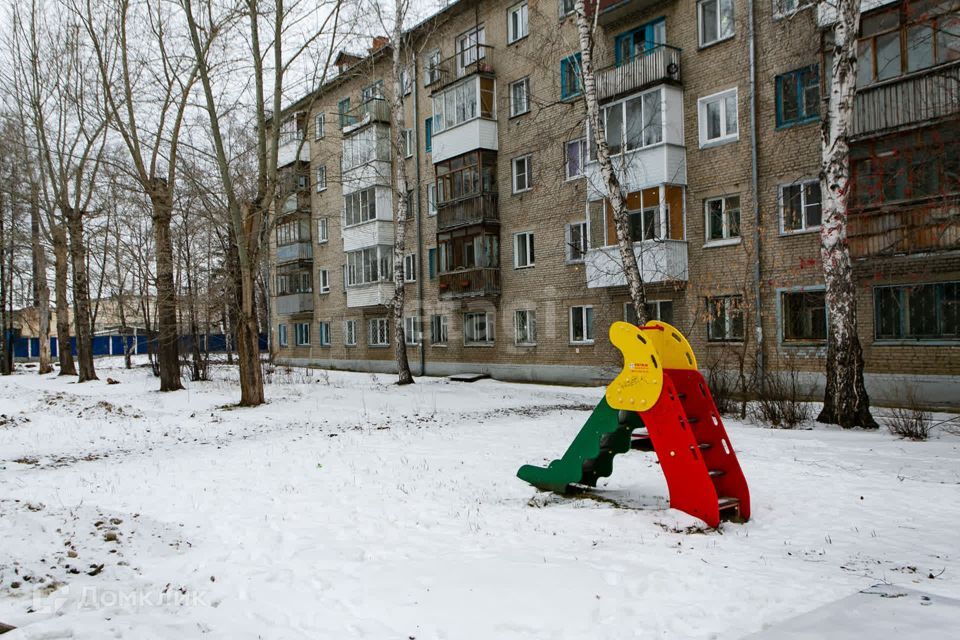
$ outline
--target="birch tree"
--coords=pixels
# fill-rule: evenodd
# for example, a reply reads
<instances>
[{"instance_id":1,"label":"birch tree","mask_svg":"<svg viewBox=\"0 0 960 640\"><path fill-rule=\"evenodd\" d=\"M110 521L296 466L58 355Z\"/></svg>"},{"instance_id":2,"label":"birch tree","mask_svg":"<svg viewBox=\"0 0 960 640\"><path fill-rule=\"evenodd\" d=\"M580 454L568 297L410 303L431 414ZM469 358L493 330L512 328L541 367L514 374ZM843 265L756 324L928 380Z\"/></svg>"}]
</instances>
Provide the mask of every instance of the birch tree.
<instances>
[{"instance_id":1,"label":"birch tree","mask_svg":"<svg viewBox=\"0 0 960 640\"><path fill-rule=\"evenodd\" d=\"M643 325L648 321L645 290L631 236L626 195L618 177L611 158L606 136L605 125L598 98L595 75L594 48L598 12L596 3L576 0L574 4L581 61L580 77L582 98L586 106L588 126L596 152L605 194L611 208L623 272L638 324Z\"/></svg>"},{"instance_id":2,"label":"birch tree","mask_svg":"<svg viewBox=\"0 0 960 640\"><path fill-rule=\"evenodd\" d=\"M832 67L828 82L821 126L821 191L823 195L820 251L825 280L828 327L825 392L823 408L817 419L822 422L840 425L847 428L856 426L876 428L877 424L870 413L868 396L864 382L864 362L857 326L856 286L847 238L848 203L850 188L850 168L849 139L852 125L857 73L857 38L860 26L861 0L821 0L819 10L834 11L836 17L831 48Z\"/></svg>"}]
</instances>

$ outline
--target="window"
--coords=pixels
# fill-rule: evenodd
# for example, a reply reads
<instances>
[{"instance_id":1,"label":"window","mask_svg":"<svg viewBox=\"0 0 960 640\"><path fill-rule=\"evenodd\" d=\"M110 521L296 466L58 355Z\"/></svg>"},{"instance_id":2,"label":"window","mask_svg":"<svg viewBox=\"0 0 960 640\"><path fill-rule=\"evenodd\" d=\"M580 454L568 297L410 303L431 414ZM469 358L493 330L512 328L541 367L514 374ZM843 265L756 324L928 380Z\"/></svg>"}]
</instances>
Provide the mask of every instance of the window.
<instances>
[{"instance_id":1,"label":"window","mask_svg":"<svg viewBox=\"0 0 960 640\"><path fill-rule=\"evenodd\" d=\"M389 345L389 323L387 318L373 318L368 321L368 346L381 347Z\"/></svg>"},{"instance_id":2,"label":"window","mask_svg":"<svg viewBox=\"0 0 960 640\"><path fill-rule=\"evenodd\" d=\"M325 165L321 165L316 167L315 183L316 183L316 192L320 193L324 191L327 187L326 174L326 169Z\"/></svg>"},{"instance_id":3,"label":"window","mask_svg":"<svg viewBox=\"0 0 960 640\"><path fill-rule=\"evenodd\" d=\"M464 314L464 341L465 345L492 345L494 342L494 336L495 330L493 313L485 312L473 312Z\"/></svg>"},{"instance_id":4,"label":"window","mask_svg":"<svg viewBox=\"0 0 960 640\"><path fill-rule=\"evenodd\" d=\"M428 216L433 216L437 215L437 188L436 183L432 183L427 186L427 194Z\"/></svg>"},{"instance_id":5,"label":"window","mask_svg":"<svg viewBox=\"0 0 960 640\"><path fill-rule=\"evenodd\" d=\"M507 15L508 23L508 43L513 43L528 35L528 9L527 2L522 2L508 9Z\"/></svg>"},{"instance_id":6,"label":"window","mask_svg":"<svg viewBox=\"0 0 960 640\"><path fill-rule=\"evenodd\" d=\"M404 282L411 283L416 281L417 276L416 257L417 257L415 253L404 255L403 266L403 276Z\"/></svg>"},{"instance_id":7,"label":"window","mask_svg":"<svg viewBox=\"0 0 960 640\"><path fill-rule=\"evenodd\" d=\"M364 103L377 99L383 99L384 95L384 81L381 79L373 82L365 86L361 89L361 102Z\"/></svg>"},{"instance_id":8,"label":"window","mask_svg":"<svg viewBox=\"0 0 960 640\"><path fill-rule=\"evenodd\" d=\"M430 117L425 120L424 124L425 136L425 153L432 153L432 137L433 119L434 118Z\"/></svg>"},{"instance_id":9,"label":"window","mask_svg":"<svg viewBox=\"0 0 960 640\"><path fill-rule=\"evenodd\" d=\"M436 278L438 272L437 255L437 248L428 248L428 276L431 281Z\"/></svg>"},{"instance_id":10,"label":"window","mask_svg":"<svg viewBox=\"0 0 960 640\"><path fill-rule=\"evenodd\" d=\"M616 66L620 66L653 50L662 45L666 44L665 19L660 18L631 30L615 37L615 60Z\"/></svg>"},{"instance_id":11,"label":"window","mask_svg":"<svg viewBox=\"0 0 960 640\"><path fill-rule=\"evenodd\" d=\"M738 132L737 89L730 89L698 100L700 144L701 147L737 140Z\"/></svg>"},{"instance_id":12,"label":"window","mask_svg":"<svg viewBox=\"0 0 960 640\"><path fill-rule=\"evenodd\" d=\"M330 323L326 321L322 321L318 323L318 339L320 347L329 347L331 344L331 336Z\"/></svg>"},{"instance_id":13,"label":"window","mask_svg":"<svg viewBox=\"0 0 960 640\"><path fill-rule=\"evenodd\" d=\"M898 3L893 7L864 14L861 19L861 35L858 41L858 61L857 86L861 87L950 61L960 60L960 17L957 13L955 3L945 2L940 3L915 1Z\"/></svg>"},{"instance_id":14,"label":"window","mask_svg":"<svg viewBox=\"0 0 960 640\"><path fill-rule=\"evenodd\" d=\"M874 287L875 315L875 332L877 340L892 339L917 340L960 340L960 281L937 283Z\"/></svg>"},{"instance_id":15,"label":"window","mask_svg":"<svg viewBox=\"0 0 960 640\"><path fill-rule=\"evenodd\" d=\"M382 125L376 125L361 129L344 137L342 147L342 170L346 171L375 161L390 162L393 145L390 138L389 127Z\"/></svg>"},{"instance_id":16,"label":"window","mask_svg":"<svg viewBox=\"0 0 960 640\"><path fill-rule=\"evenodd\" d=\"M515 343L518 345L536 345L536 312L533 310L517 310L515 313Z\"/></svg>"},{"instance_id":17,"label":"window","mask_svg":"<svg viewBox=\"0 0 960 640\"><path fill-rule=\"evenodd\" d=\"M663 139L662 91L658 88L605 107L602 112L608 149L611 155L619 154L625 150L630 151L660 143ZM596 160L596 146L593 140L592 132L588 132L590 143L589 153L592 160Z\"/></svg>"},{"instance_id":18,"label":"window","mask_svg":"<svg viewBox=\"0 0 960 640\"><path fill-rule=\"evenodd\" d=\"M593 343L594 339L593 326L593 306L575 306L570 308L570 342L574 344L584 344Z\"/></svg>"},{"instance_id":19,"label":"window","mask_svg":"<svg viewBox=\"0 0 960 640\"><path fill-rule=\"evenodd\" d=\"M344 196L345 207L344 210L344 226L348 227L372 220L376 218L376 196L374 186L370 188L355 192Z\"/></svg>"},{"instance_id":20,"label":"window","mask_svg":"<svg viewBox=\"0 0 960 640\"><path fill-rule=\"evenodd\" d=\"M416 210L417 202L415 196L415 190L409 189L406 193L404 200L406 205L406 214L405 219L412 220L416 215Z\"/></svg>"},{"instance_id":21,"label":"window","mask_svg":"<svg viewBox=\"0 0 960 640\"><path fill-rule=\"evenodd\" d=\"M706 219L706 239L707 243L732 239L738 239L740 235L740 196L727 196L704 200Z\"/></svg>"},{"instance_id":22,"label":"window","mask_svg":"<svg viewBox=\"0 0 960 640\"><path fill-rule=\"evenodd\" d=\"M325 217L323 218L318 218L317 222L318 226L317 239L317 243L320 244L328 242L328 221Z\"/></svg>"},{"instance_id":23,"label":"window","mask_svg":"<svg viewBox=\"0 0 960 640\"><path fill-rule=\"evenodd\" d=\"M510 113L511 117L520 115L529 112L529 78L524 78L510 84Z\"/></svg>"},{"instance_id":24,"label":"window","mask_svg":"<svg viewBox=\"0 0 960 640\"><path fill-rule=\"evenodd\" d=\"M416 316L408 316L404 318L404 336L405 344L411 346L419 345L422 340L422 336L418 319Z\"/></svg>"},{"instance_id":25,"label":"window","mask_svg":"<svg viewBox=\"0 0 960 640\"><path fill-rule=\"evenodd\" d=\"M325 137L325 118L322 112L315 115L314 122L314 130L315 140L319 140Z\"/></svg>"},{"instance_id":26,"label":"window","mask_svg":"<svg viewBox=\"0 0 960 640\"><path fill-rule=\"evenodd\" d=\"M650 301L648 300L645 305L648 320L658 320L669 324L673 324L673 302L670 300L658 300ZM632 302L628 302L624 304L624 318L626 322L637 325L638 319L634 308Z\"/></svg>"},{"instance_id":27,"label":"window","mask_svg":"<svg viewBox=\"0 0 960 640\"><path fill-rule=\"evenodd\" d=\"M348 320L344 322L344 342L346 346L356 346L358 341L357 336L357 320Z\"/></svg>"},{"instance_id":28,"label":"window","mask_svg":"<svg viewBox=\"0 0 960 640\"><path fill-rule=\"evenodd\" d=\"M295 344L298 346L306 346L310 345L310 323L295 323Z\"/></svg>"},{"instance_id":29,"label":"window","mask_svg":"<svg viewBox=\"0 0 960 640\"><path fill-rule=\"evenodd\" d=\"M409 67L403 67L400 72L400 80L402 95L405 96L409 95L412 91L412 83L413 85L411 70Z\"/></svg>"},{"instance_id":30,"label":"window","mask_svg":"<svg viewBox=\"0 0 960 640\"><path fill-rule=\"evenodd\" d=\"M579 96L582 90L581 54L577 53L561 60L560 69L561 100L568 100L573 98Z\"/></svg>"},{"instance_id":31,"label":"window","mask_svg":"<svg viewBox=\"0 0 960 640\"><path fill-rule=\"evenodd\" d=\"M381 282L389 282L392 278L392 257L393 247L389 245L380 245L347 253L346 282L347 286L355 286Z\"/></svg>"},{"instance_id":32,"label":"window","mask_svg":"<svg viewBox=\"0 0 960 640\"><path fill-rule=\"evenodd\" d=\"M287 324L279 324L277 333L278 337L278 345L281 347L287 347L288 345Z\"/></svg>"},{"instance_id":33,"label":"window","mask_svg":"<svg viewBox=\"0 0 960 640\"><path fill-rule=\"evenodd\" d=\"M780 127L816 121L819 117L820 97L819 65L813 65L777 76L775 80L776 90L776 124Z\"/></svg>"},{"instance_id":34,"label":"window","mask_svg":"<svg viewBox=\"0 0 960 640\"><path fill-rule=\"evenodd\" d=\"M559 13L561 18L570 14L574 12L575 8L575 0L560 0L559 5Z\"/></svg>"},{"instance_id":35,"label":"window","mask_svg":"<svg viewBox=\"0 0 960 640\"><path fill-rule=\"evenodd\" d=\"M512 159L512 177L513 193L515 194L530 190L532 188L531 163L531 156L527 155Z\"/></svg>"},{"instance_id":36,"label":"window","mask_svg":"<svg viewBox=\"0 0 960 640\"><path fill-rule=\"evenodd\" d=\"M438 49L427 54L425 68L424 84L427 86L439 81L440 75L441 51Z\"/></svg>"},{"instance_id":37,"label":"window","mask_svg":"<svg viewBox=\"0 0 960 640\"><path fill-rule=\"evenodd\" d=\"M818 229L821 223L821 193L819 180L812 180L794 184L780 186L781 228L782 233L808 231Z\"/></svg>"},{"instance_id":38,"label":"window","mask_svg":"<svg viewBox=\"0 0 960 640\"><path fill-rule=\"evenodd\" d=\"M514 234L514 269L533 267L535 263L534 246L534 234L531 232L523 232Z\"/></svg>"},{"instance_id":39,"label":"window","mask_svg":"<svg viewBox=\"0 0 960 640\"><path fill-rule=\"evenodd\" d=\"M629 228L632 242L639 242L656 239L660 237L660 209L658 206L645 208L641 210L629 212Z\"/></svg>"},{"instance_id":40,"label":"window","mask_svg":"<svg viewBox=\"0 0 960 640\"><path fill-rule=\"evenodd\" d=\"M827 317L824 290L810 291L782 292L780 297L782 320L782 342L825 342L827 337Z\"/></svg>"},{"instance_id":41,"label":"window","mask_svg":"<svg viewBox=\"0 0 960 640\"><path fill-rule=\"evenodd\" d=\"M727 296L707 298L708 337L709 341L721 342L742 341L744 336L743 299L741 295Z\"/></svg>"},{"instance_id":42,"label":"window","mask_svg":"<svg viewBox=\"0 0 960 640\"><path fill-rule=\"evenodd\" d=\"M438 134L479 117L491 119L495 117L495 90L493 78L485 76L473 76L432 95L433 111L434 115L432 133Z\"/></svg>"},{"instance_id":43,"label":"window","mask_svg":"<svg viewBox=\"0 0 960 640\"><path fill-rule=\"evenodd\" d=\"M403 129L403 153L405 158L410 158L413 156L415 143L412 129Z\"/></svg>"},{"instance_id":44,"label":"window","mask_svg":"<svg viewBox=\"0 0 960 640\"><path fill-rule=\"evenodd\" d=\"M773 0L774 14L777 17L784 17L792 15L801 10L813 5L813 0Z\"/></svg>"},{"instance_id":45,"label":"window","mask_svg":"<svg viewBox=\"0 0 960 640\"><path fill-rule=\"evenodd\" d=\"M448 332L447 317L443 315L431 315L431 344L436 345L446 345L448 341Z\"/></svg>"},{"instance_id":46,"label":"window","mask_svg":"<svg viewBox=\"0 0 960 640\"><path fill-rule=\"evenodd\" d=\"M734 36L734 5L733 0L699 0L698 6L699 39L701 47L709 45Z\"/></svg>"},{"instance_id":47,"label":"window","mask_svg":"<svg viewBox=\"0 0 960 640\"><path fill-rule=\"evenodd\" d=\"M435 164L438 203L441 207L446 203L481 194L496 194L497 188L496 174L497 168L497 157L495 152L487 151L467 153Z\"/></svg>"},{"instance_id":48,"label":"window","mask_svg":"<svg viewBox=\"0 0 960 640\"><path fill-rule=\"evenodd\" d=\"M309 220L303 218L279 224L276 228L276 244L280 246L310 241L311 237Z\"/></svg>"},{"instance_id":49,"label":"window","mask_svg":"<svg viewBox=\"0 0 960 640\"><path fill-rule=\"evenodd\" d=\"M575 179L583 176L584 161L586 156L586 145L584 139L580 139L565 143L565 157L566 179L569 180Z\"/></svg>"},{"instance_id":50,"label":"window","mask_svg":"<svg viewBox=\"0 0 960 640\"><path fill-rule=\"evenodd\" d=\"M350 123L349 113L351 105L350 97L338 101L337 108L339 121L339 125L341 129L349 125Z\"/></svg>"},{"instance_id":51,"label":"window","mask_svg":"<svg viewBox=\"0 0 960 640\"><path fill-rule=\"evenodd\" d=\"M330 292L329 277L329 273L327 269L320 269L318 273L319 291L320 294L326 294Z\"/></svg>"},{"instance_id":52,"label":"window","mask_svg":"<svg viewBox=\"0 0 960 640\"><path fill-rule=\"evenodd\" d=\"M483 25L479 25L459 37L456 42L458 77L464 74L467 68L481 59L485 57L485 29Z\"/></svg>"},{"instance_id":53,"label":"window","mask_svg":"<svg viewBox=\"0 0 960 640\"><path fill-rule=\"evenodd\" d=\"M587 221L568 224L566 228L566 261L570 263L581 262L584 260L586 252L589 247Z\"/></svg>"},{"instance_id":54,"label":"window","mask_svg":"<svg viewBox=\"0 0 960 640\"><path fill-rule=\"evenodd\" d=\"M287 269L277 274L277 286L276 291L277 295L289 295L301 293L312 293L312 275L309 269L304 270L298 269L291 270Z\"/></svg>"}]
</instances>

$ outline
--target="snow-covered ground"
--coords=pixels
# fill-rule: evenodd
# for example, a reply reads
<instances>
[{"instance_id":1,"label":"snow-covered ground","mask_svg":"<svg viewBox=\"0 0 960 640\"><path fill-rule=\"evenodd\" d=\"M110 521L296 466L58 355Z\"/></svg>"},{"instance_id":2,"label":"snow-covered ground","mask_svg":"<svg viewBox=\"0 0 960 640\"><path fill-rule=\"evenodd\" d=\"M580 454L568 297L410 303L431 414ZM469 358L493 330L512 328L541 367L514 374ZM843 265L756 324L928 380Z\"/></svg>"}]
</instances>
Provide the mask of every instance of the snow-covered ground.
<instances>
[{"instance_id":1,"label":"snow-covered ground","mask_svg":"<svg viewBox=\"0 0 960 640\"><path fill-rule=\"evenodd\" d=\"M960 438L942 433L926 443L899 440L884 431L776 430L726 420L752 493L753 520L703 533L693 518L667 508L666 488L653 454L636 452L616 458L614 476L601 482L597 498L563 498L541 493L514 477L519 466L560 457L603 390L420 378L414 387L396 388L391 377L337 372L277 371L267 387L268 404L255 410L231 407L238 397L230 368L216 368L214 382L192 383L187 391L162 395L145 368L123 371L118 360L97 362L102 381L80 385L26 370L0 381L0 622L20 627L9 638L369 638L382 639L633 638L737 638L756 633L882 582L956 600L960 593ZM910 607L897 609L897 624L911 630Z\"/></svg>"}]
</instances>

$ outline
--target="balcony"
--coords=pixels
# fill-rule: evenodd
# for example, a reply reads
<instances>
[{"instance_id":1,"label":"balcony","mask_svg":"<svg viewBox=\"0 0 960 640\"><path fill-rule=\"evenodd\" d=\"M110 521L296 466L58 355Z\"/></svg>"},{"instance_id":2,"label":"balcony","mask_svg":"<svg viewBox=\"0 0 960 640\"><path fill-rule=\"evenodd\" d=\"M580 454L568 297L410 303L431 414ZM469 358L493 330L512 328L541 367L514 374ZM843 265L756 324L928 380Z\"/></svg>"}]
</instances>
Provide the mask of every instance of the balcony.
<instances>
[{"instance_id":1,"label":"balcony","mask_svg":"<svg viewBox=\"0 0 960 640\"><path fill-rule=\"evenodd\" d=\"M379 245L394 245L394 223L390 220L378 218L347 227L342 228L343 248L345 253Z\"/></svg>"},{"instance_id":2,"label":"balcony","mask_svg":"<svg viewBox=\"0 0 960 640\"><path fill-rule=\"evenodd\" d=\"M373 122L390 123L391 119L390 105L385 98L369 98L357 106L345 112L340 114L340 125L343 133L347 133Z\"/></svg>"},{"instance_id":3,"label":"balcony","mask_svg":"<svg viewBox=\"0 0 960 640\"><path fill-rule=\"evenodd\" d=\"M471 196L457 200L437 204L437 230L449 230L461 227L487 223L499 224L498 193L494 192Z\"/></svg>"},{"instance_id":4,"label":"balcony","mask_svg":"<svg viewBox=\"0 0 960 640\"><path fill-rule=\"evenodd\" d=\"M454 55L443 60L437 65L427 70L431 78L435 80L433 88L434 92L439 91L460 79L475 74L494 75L494 47L483 44L477 44L470 46Z\"/></svg>"},{"instance_id":5,"label":"balcony","mask_svg":"<svg viewBox=\"0 0 960 640\"><path fill-rule=\"evenodd\" d=\"M278 315L293 315L303 313L312 312L314 307L313 296L312 292L281 295L276 296L276 311Z\"/></svg>"},{"instance_id":6,"label":"balcony","mask_svg":"<svg viewBox=\"0 0 960 640\"><path fill-rule=\"evenodd\" d=\"M643 281L648 283L688 281L688 250L686 241L678 240L649 240L635 243L634 248ZM588 250L585 257L586 275L588 288L597 288L625 286L626 282L618 246L612 246Z\"/></svg>"},{"instance_id":7,"label":"balcony","mask_svg":"<svg viewBox=\"0 0 960 640\"><path fill-rule=\"evenodd\" d=\"M851 214L848 218L848 239L851 256L855 258L934 251L960 248L960 196L955 196L945 203L943 199L937 199L929 204L909 207L903 206L877 212Z\"/></svg>"},{"instance_id":8,"label":"balcony","mask_svg":"<svg viewBox=\"0 0 960 640\"><path fill-rule=\"evenodd\" d=\"M281 132L278 147L277 166L281 168L296 162L309 162L310 158L310 150L309 146L304 139L301 130L294 133Z\"/></svg>"},{"instance_id":9,"label":"balcony","mask_svg":"<svg viewBox=\"0 0 960 640\"><path fill-rule=\"evenodd\" d=\"M496 97L495 80L491 77L478 75L461 81L433 94L433 107L432 160L437 163L480 149L498 151L498 130L496 118Z\"/></svg>"},{"instance_id":10,"label":"balcony","mask_svg":"<svg viewBox=\"0 0 960 640\"><path fill-rule=\"evenodd\" d=\"M853 136L857 137L891 131L901 128L960 114L960 62L953 62L858 89L854 104L853 125Z\"/></svg>"},{"instance_id":11,"label":"balcony","mask_svg":"<svg viewBox=\"0 0 960 640\"><path fill-rule=\"evenodd\" d=\"M598 100L602 102L641 91L659 83L681 83L681 49L667 45L661 45L620 65L599 70L596 73Z\"/></svg>"},{"instance_id":12,"label":"balcony","mask_svg":"<svg viewBox=\"0 0 960 640\"><path fill-rule=\"evenodd\" d=\"M439 299L453 299L473 297L494 296L500 295L500 268L474 268L439 274Z\"/></svg>"},{"instance_id":13,"label":"balcony","mask_svg":"<svg viewBox=\"0 0 960 640\"><path fill-rule=\"evenodd\" d=\"M607 25L621 20L632 13L642 11L660 2L660 0L599 0L600 14L596 21L601 25ZM589 6L592 2L588 0L587 5Z\"/></svg>"},{"instance_id":14,"label":"balcony","mask_svg":"<svg viewBox=\"0 0 960 640\"><path fill-rule=\"evenodd\" d=\"M291 193L282 199L277 210L277 215L282 216L287 216L299 213L309 213L311 209L311 201L309 191L301 191L303 192Z\"/></svg>"},{"instance_id":15,"label":"balcony","mask_svg":"<svg viewBox=\"0 0 960 640\"><path fill-rule=\"evenodd\" d=\"M313 245L308 239L307 241L277 246L276 251L276 263L279 264L303 260L312 260L313 256Z\"/></svg>"},{"instance_id":16,"label":"balcony","mask_svg":"<svg viewBox=\"0 0 960 640\"><path fill-rule=\"evenodd\" d=\"M348 308L352 308L387 305L392 301L394 293L394 285L389 282L381 282L377 283L367 284L347 287L346 298Z\"/></svg>"}]
</instances>

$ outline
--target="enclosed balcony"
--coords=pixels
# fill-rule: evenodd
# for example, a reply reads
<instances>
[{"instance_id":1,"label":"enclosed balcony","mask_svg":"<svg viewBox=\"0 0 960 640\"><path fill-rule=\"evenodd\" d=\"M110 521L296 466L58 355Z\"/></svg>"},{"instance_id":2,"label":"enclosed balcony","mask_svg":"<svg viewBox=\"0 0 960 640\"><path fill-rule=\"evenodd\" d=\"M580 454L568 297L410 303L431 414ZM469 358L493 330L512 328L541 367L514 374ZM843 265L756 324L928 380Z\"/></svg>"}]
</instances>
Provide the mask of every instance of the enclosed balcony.
<instances>
[{"instance_id":1,"label":"enclosed balcony","mask_svg":"<svg viewBox=\"0 0 960 640\"><path fill-rule=\"evenodd\" d=\"M598 70L596 74L598 98L602 102L641 91L657 84L666 83L681 84L681 50L672 46L661 44L647 50L643 50L617 65Z\"/></svg>"},{"instance_id":2,"label":"enclosed balcony","mask_svg":"<svg viewBox=\"0 0 960 640\"><path fill-rule=\"evenodd\" d=\"M496 151L498 147L498 130L496 116L495 81L493 77L484 75L472 75L433 94L432 146L432 159L436 163L480 149Z\"/></svg>"},{"instance_id":3,"label":"enclosed balcony","mask_svg":"<svg viewBox=\"0 0 960 640\"><path fill-rule=\"evenodd\" d=\"M368 97L360 102L357 106L342 110L339 115L340 126L343 133L348 133L371 123L390 123L391 119L390 105L384 97Z\"/></svg>"},{"instance_id":4,"label":"enclosed balcony","mask_svg":"<svg viewBox=\"0 0 960 640\"><path fill-rule=\"evenodd\" d=\"M437 177L437 226L439 230L447 230L471 225L499 223L498 196L496 189L496 153L488 151L476 151L444 161L435 163L435 170Z\"/></svg>"},{"instance_id":5,"label":"enclosed balcony","mask_svg":"<svg viewBox=\"0 0 960 640\"><path fill-rule=\"evenodd\" d=\"M300 261L308 261L313 259L313 253L310 217L302 216L297 218L281 221L276 227L276 245L275 256L278 264Z\"/></svg>"},{"instance_id":6,"label":"enclosed balcony","mask_svg":"<svg viewBox=\"0 0 960 640\"><path fill-rule=\"evenodd\" d=\"M389 244L383 244L354 251L347 251L346 278L346 292L347 306L351 308L386 305L393 299L393 246Z\"/></svg>"},{"instance_id":7,"label":"enclosed balcony","mask_svg":"<svg viewBox=\"0 0 960 640\"><path fill-rule=\"evenodd\" d=\"M278 269L276 275L276 310L278 315L291 315L310 312L314 309L313 295L312 262L307 261L288 265Z\"/></svg>"},{"instance_id":8,"label":"enclosed balcony","mask_svg":"<svg viewBox=\"0 0 960 640\"><path fill-rule=\"evenodd\" d=\"M460 298L500 296L500 268L474 268L439 274L439 298L444 299L456 299Z\"/></svg>"},{"instance_id":9,"label":"enclosed balcony","mask_svg":"<svg viewBox=\"0 0 960 640\"><path fill-rule=\"evenodd\" d=\"M278 315L294 315L312 312L314 308L312 293L295 293L293 294L278 295L276 298L276 311Z\"/></svg>"},{"instance_id":10,"label":"enclosed balcony","mask_svg":"<svg viewBox=\"0 0 960 640\"><path fill-rule=\"evenodd\" d=\"M500 294L499 249L499 236L497 231L474 227L438 234L439 264L439 298L446 299L473 297L496 296Z\"/></svg>"},{"instance_id":11,"label":"enclosed balcony","mask_svg":"<svg viewBox=\"0 0 960 640\"><path fill-rule=\"evenodd\" d=\"M341 158L342 182L343 193L347 194L377 185L390 185L392 181L392 173L390 127L383 124L376 124L355 131L349 135L344 136L342 144L343 153Z\"/></svg>"},{"instance_id":12,"label":"enclosed balcony","mask_svg":"<svg viewBox=\"0 0 960 640\"><path fill-rule=\"evenodd\" d=\"M898 130L907 127L960 115L960 60L948 64L930 68L891 80L859 88L854 101L853 136L858 137Z\"/></svg>"},{"instance_id":13,"label":"enclosed balcony","mask_svg":"<svg viewBox=\"0 0 960 640\"><path fill-rule=\"evenodd\" d=\"M306 118L306 112L298 112L283 120L279 134L277 153L277 166L281 168L297 162L310 162L310 149L305 140Z\"/></svg>"},{"instance_id":14,"label":"enclosed balcony","mask_svg":"<svg viewBox=\"0 0 960 640\"><path fill-rule=\"evenodd\" d=\"M394 228L391 187L377 186L350 193L344 196L344 202L342 236L344 251L353 251L378 245L392 245L394 241Z\"/></svg>"},{"instance_id":15,"label":"enclosed balcony","mask_svg":"<svg viewBox=\"0 0 960 640\"><path fill-rule=\"evenodd\" d=\"M674 282L688 281L688 254L686 241L674 240L650 240L634 243L634 249L643 283ZM612 246L588 250L585 256L587 287L592 288L626 286L626 278L623 270L619 247Z\"/></svg>"}]
</instances>

